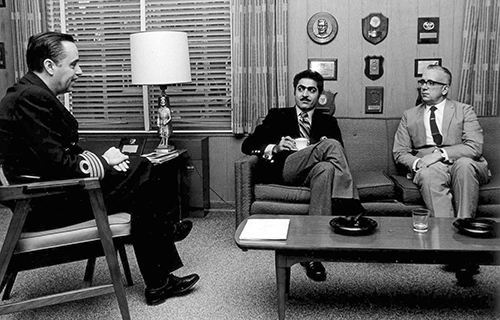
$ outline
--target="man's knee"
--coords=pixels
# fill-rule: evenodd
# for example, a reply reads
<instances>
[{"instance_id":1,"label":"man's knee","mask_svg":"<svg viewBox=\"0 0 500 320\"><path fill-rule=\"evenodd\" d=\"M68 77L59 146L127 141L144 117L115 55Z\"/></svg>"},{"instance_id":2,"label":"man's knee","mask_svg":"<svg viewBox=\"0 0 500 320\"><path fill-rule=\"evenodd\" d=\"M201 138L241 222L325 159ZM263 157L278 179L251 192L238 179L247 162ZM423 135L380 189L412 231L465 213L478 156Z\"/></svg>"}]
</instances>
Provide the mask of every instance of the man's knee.
<instances>
[{"instance_id":1,"label":"man's knee","mask_svg":"<svg viewBox=\"0 0 500 320\"><path fill-rule=\"evenodd\" d=\"M335 169L334 170L334 166L331 163L327 162L318 162L311 170L311 175L317 175L325 173L333 173Z\"/></svg>"},{"instance_id":2,"label":"man's knee","mask_svg":"<svg viewBox=\"0 0 500 320\"><path fill-rule=\"evenodd\" d=\"M427 167L422 167L424 168L420 168L419 170L415 172L414 181L416 183L420 182L424 183L429 180L429 179L432 175L432 170L431 170Z\"/></svg>"},{"instance_id":3,"label":"man's knee","mask_svg":"<svg viewBox=\"0 0 500 320\"><path fill-rule=\"evenodd\" d=\"M459 171L468 170L474 170L474 167L475 161L470 158L463 157L458 159L457 159L453 165L453 170Z\"/></svg>"},{"instance_id":4,"label":"man's knee","mask_svg":"<svg viewBox=\"0 0 500 320\"><path fill-rule=\"evenodd\" d=\"M310 171L306 179L306 185L313 187L312 183L318 186L325 184L331 185L334 176L335 170L334 166L330 163L326 162L318 162Z\"/></svg>"},{"instance_id":5,"label":"man's knee","mask_svg":"<svg viewBox=\"0 0 500 320\"><path fill-rule=\"evenodd\" d=\"M328 139L321 140L319 144L323 144L329 146L337 148L342 148L342 147L341 143L337 140L332 138L328 138Z\"/></svg>"},{"instance_id":6,"label":"man's knee","mask_svg":"<svg viewBox=\"0 0 500 320\"><path fill-rule=\"evenodd\" d=\"M429 183L434 182L438 179L437 178L441 176L442 172L436 168L432 166L428 167L425 167L421 168L415 173L414 182L418 185L425 185Z\"/></svg>"},{"instance_id":7,"label":"man's knee","mask_svg":"<svg viewBox=\"0 0 500 320\"><path fill-rule=\"evenodd\" d=\"M472 159L464 157L457 159L451 168L451 173L452 177L458 176L462 177L467 176L478 176L478 170L476 162Z\"/></svg>"}]
</instances>

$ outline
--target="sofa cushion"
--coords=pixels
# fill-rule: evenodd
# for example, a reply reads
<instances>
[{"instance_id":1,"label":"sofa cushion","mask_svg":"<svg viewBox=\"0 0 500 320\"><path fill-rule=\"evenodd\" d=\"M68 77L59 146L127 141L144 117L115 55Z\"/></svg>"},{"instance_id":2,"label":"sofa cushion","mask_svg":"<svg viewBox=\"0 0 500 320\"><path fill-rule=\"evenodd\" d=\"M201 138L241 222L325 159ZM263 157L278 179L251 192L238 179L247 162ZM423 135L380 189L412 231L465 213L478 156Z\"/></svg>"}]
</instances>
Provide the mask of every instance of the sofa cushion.
<instances>
[{"instance_id":1,"label":"sofa cushion","mask_svg":"<svg viewBox=\"0 0 500 320\"><path fill-rule=\"evenodd\" d=\"M417 187L412 181L403 176L399 175L392 175L391 177L395 182L396 196L398 200L408 204L423 203L423 200L421 196L420 192ZM484 185L480 187L479 200L479 205L484 204L500 204L500 176L495 176L491 178L489 183Z\"/></svg>"},{"instance_id":2,"label":"sofa cushion","mask_svg":"<svg viewBox=\"0 0 500 320\"><path fill-rule=\"evenodd\" d=\"M307 215L309 211L309 203L288 203L284 202L262 201L254 201L251 206L251 214L275 214L298 215Z\"/></svg>"},{"instance_id":3,"label":"sofa cushion","mask_svg":"<svg viewBox=\"0 0 500 320\"><path fill-rule=\"evenodd\" d=\"M354 180L358 188L360 198L362 202L382 200L395 199L394 183L384 172L378 171L357 171L353 173Z\"/></svg>"},{"instance_id":4,"label":"sofa cushion","mask_svg":"<svg viewBox=\"0 0 500 320\"><path fill-rule=\"evenodd\" d=\"M309 203L310 199L310 189L306 187L300 187L290 186L275 184L256 184L254 192L256 201L276 201L280 202L301 203Z\"/></svg>"},{"instance_id":5,"label":"sofa cushion","mask_svg":"<svg viewBox=\"0 0 500 320\"><path fill-rule=\"evenodd\" d=\"M412 204L423 203L423 200L421 196L420 192L415 184L411 180L404 176L400 175L391 175L391 177L394 181L395 185L396 198L400 201L404 203Z\"/></svg>"},{"instance_id":6,"label":"sofa cushion","mask_svg":"<svg viewBox=\"0 0 500 320\"><path fill-rule=\"evenodd\" d=\"M352 174L358 187L359 194L362 201L371 201L393 199L395 198L394 189L394 183L385 173L377 171L366 171L362 172L356 172ZM309 203L310 199L310 189L307 187L300 187L275 184L257 184L254 191L256 201L272 201L298 203Z\"/></svg>"},{"instance_id":7,"label":"sofa cushion","mask_svg":"<svg viewBox=\"0 0 500 320\"><path fill-rule=\"evenodd\" d=\"M491 177L491 180L486 184L480 187L479 200L479 204L500 204L500 175L498 175Z\"/></svg>"}]
</instances>

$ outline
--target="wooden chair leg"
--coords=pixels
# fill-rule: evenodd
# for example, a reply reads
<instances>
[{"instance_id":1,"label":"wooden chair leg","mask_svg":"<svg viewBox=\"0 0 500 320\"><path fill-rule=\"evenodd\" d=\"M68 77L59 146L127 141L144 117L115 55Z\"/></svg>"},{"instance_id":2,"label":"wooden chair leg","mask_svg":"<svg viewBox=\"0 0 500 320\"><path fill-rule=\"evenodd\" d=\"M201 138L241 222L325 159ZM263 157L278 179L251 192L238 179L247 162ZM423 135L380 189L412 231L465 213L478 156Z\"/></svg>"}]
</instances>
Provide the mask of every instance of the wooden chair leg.
<instances>
[{"instance_id":1,"label":"wooden chair leg","mask_svg":"<svg viewBox=\"0 0 500 320\"><path fill-rule=\"evenodd\" d=\"M9 272L5 272L7 273L5 274L0 285L0 294L3 291L6 286L8 282L10 277L10 273Z\"/></svg>"},{"instance_id":2,"label":"wooden chair leg","mask_svg":"<svg viewBox=\"0 0 500 320\"><path fill-rule=\"evenodd\" d=\"M107 216L97 214L97 213L106 211L102 195L100 188L99 190L89 190L89 197L94 214L102 245L105 256L112 281L115 293L123 320L131 320L129 309L123 284L121 279L121 275L116 250L114 246Z\"/></svg>"},{"instance_id":3,"label":"wooden chair leg","mask_svg":"<svg viewBox=\"0 0 500 320\"><path fill-rule=\"evenodd\" d=\"M87 264L86 266L84 278L84 287L88 287L92 286L93 276L95 268L96 261L96 257L92 257L87 260Z\"/></svg>"},{"instance_id":4,"label":"wooden chair leg","mask_svg":"<svg viewBox=\"0 0 500 320\"><path fill-rule=\"evenodd\" d=\"M10 299L10 294L12 290L15 280L17 276L17 272L11 272L13 273L8 273L4 279L4 283L2 283L2 287L6 286L5 287L4 292L2 299L2 300L6 300ZM1 293L1 289L0 291Z\"/></svg>"},{"instance_id":5,"label":"wooden chair leg","mask_svg":"<svg viewBox=\"0 0 500 320\"><path fill-rule=\"evenodd\" d=\"M119 254L121 259L127 284L127 286L133 286L133 282L129 263L126 251L124 244L120 244L117 248Z\"/></svg>"}]
</instances>

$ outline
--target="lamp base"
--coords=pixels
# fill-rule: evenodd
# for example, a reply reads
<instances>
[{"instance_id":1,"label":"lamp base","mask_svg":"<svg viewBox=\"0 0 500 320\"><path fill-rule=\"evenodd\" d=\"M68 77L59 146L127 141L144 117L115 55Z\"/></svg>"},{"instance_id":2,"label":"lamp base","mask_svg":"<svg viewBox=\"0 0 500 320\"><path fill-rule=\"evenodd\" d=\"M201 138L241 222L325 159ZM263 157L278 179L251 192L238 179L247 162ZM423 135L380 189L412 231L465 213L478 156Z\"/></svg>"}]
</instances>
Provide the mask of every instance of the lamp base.
<instances>
[{"instance_id":1,"label":"lamp base","mask_svg":"<svg viewBox=\"0 0 500 320\"><path fill-rule=\"evenodd\" d=\"M156 153L169 153L175 150L175 147L171 145L159 145L155 150Z\"/></svg>"}]
</instances>

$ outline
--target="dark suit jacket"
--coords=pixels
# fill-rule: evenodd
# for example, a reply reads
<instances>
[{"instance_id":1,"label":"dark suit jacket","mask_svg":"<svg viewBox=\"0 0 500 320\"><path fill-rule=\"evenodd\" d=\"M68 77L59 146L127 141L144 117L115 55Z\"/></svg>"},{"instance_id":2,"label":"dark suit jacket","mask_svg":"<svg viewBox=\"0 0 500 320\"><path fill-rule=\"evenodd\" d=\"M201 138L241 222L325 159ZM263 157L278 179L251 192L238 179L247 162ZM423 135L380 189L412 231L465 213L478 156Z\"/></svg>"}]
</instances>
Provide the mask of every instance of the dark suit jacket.
<instances>
[{"instance_id":1,"label":"dark suit jacket","mask_svg":"<svg viewBox=\"0 0 500 320\"><path fill-rule=\"evenodd\" d=\"M278 144L282 136L289 136L293 138L300 138L300 131L295 107L290 108L277 108L271 109L261 125L258 125L253 133L246 138L242 145L242 152L246 154L255 154L262 155L266 147L270 144ZM310 143L313 144L319 141L324 136L338 140L343 145L341 133L336 118L315 109L312 119L312 123L310 135ZM278 183L282 182L282 171L284 163L290 152L283 152L275 156L272 163L260 157L258 172L258 178L260 182L273 182Z\"/></svg>"}]
</instances>

